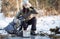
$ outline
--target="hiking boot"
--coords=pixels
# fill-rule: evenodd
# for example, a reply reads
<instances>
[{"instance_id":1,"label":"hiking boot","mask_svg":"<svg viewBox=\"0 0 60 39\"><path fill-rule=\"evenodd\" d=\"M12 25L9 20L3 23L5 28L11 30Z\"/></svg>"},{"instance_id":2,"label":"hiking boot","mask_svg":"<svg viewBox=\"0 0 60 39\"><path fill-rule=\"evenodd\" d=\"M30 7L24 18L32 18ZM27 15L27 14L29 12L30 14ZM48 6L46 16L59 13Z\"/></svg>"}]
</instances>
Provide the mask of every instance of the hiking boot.
<instances>
[{"instance_id":1,"label":"hiking boot","mask_svg":"<svg viewBox=\"0 0 60 39\"><path fill-rule=\"evenodd\" d=\"M18 36L23 37L23 31L20 31L15 34Z\"/></svg>"},{"instance_id":2,"label":"hiking boot","mask_svg":"<svg viewBox=\"0 0 60 39\"><path fill-rule=\"evenodd\" d=\"M29 34L36 36L38 34L34 32L36 31L31 31L31 33Z\"/></svg>"}]
</instances>

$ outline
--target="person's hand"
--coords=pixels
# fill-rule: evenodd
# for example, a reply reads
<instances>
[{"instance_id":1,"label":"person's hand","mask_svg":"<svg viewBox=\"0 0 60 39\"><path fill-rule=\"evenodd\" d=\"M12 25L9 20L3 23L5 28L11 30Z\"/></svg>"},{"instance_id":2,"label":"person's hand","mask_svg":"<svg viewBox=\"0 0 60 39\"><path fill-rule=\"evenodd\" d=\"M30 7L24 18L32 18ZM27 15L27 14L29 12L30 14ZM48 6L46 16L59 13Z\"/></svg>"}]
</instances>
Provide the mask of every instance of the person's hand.
<instances>
[{"instance_id":1,"label":"person's hand","mask_svg":"<svg viewBox=\"0 0 60 39\"><path fill-rule=\"evenodd\" d=\"M13 19L14 23L18 23L19 21L19 19L15 18L14 17L14 21Z\"/></svg>"}]
</instances>

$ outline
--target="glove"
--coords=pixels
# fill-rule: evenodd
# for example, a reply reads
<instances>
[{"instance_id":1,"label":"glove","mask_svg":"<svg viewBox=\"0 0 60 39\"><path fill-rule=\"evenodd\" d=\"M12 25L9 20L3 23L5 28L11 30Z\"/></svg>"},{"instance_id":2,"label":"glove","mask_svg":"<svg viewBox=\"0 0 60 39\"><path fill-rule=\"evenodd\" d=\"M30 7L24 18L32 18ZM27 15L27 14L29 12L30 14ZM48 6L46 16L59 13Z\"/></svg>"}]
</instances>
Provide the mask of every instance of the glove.
<instances>
[{"instance_id":1,"label":"glove","mask_svg":"<svg viewBox=\"0 0 60 39\"><path fill-rule=\"evenodd\" d=\"M25 21L24 17L22 16L21 15L18 19L22 21Z\"/></svg>"},{"instance_id":2,"label":"glove","mask_svg":"<svg viewBox=\"0 0 60 39\"><path fill-rule=\"evenodd\" d=\"M13 22L16 23L20 22L19 21L19 19L15 18L14 18Z\"/></svg>"}]
</instances>

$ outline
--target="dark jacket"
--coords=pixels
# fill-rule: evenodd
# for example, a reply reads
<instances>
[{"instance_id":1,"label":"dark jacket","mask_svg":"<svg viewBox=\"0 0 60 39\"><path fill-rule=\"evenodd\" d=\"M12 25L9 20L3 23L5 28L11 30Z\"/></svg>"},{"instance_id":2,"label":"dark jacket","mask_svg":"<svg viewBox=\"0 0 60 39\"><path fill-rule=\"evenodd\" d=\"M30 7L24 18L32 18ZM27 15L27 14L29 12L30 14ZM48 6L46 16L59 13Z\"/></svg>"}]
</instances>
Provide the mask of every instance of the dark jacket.
<instances>
[{"instance_id":1,"label":"dark jacket","mask_svg":"<svg viewBox=\"0 0 60 39\"><path fill-rule=\"evenodd\" d=\"M28 20L32 18L33 18L33 16L31 17L32 14L37 14L36 10L32 7L28 8L23 7L22 11L21 9L20 11L16 16L16 18L19 18L21 16L26 20Z\"/></svg>"}]
</instances>

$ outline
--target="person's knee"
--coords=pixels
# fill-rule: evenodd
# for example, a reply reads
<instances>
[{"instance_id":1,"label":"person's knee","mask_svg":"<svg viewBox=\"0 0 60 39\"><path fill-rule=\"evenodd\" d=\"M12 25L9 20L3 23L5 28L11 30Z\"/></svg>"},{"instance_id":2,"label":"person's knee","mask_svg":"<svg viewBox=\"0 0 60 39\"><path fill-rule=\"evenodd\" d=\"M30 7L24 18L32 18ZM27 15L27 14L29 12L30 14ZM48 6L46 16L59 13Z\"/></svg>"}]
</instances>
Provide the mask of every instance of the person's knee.
<instances>
[{"instance_id":1,"label":"person's knee","mask_svg":"<svg viewBox=\"0 0 60 39\"><path fill-rule=\"evenodd\" d=\"M35 16L32 20L32 24L35 25L36 24L36 20Z\"/></svg>"},{"instance_id":2,"label":"person's knee","mask_svg":"<svg viewBox=\"0 0 60 39\"><path fill-rule=\"evenodd\" d=\"M33 16L32 21L36 21L36 17L34 17Z\"/></svg>"}]
</instances>

